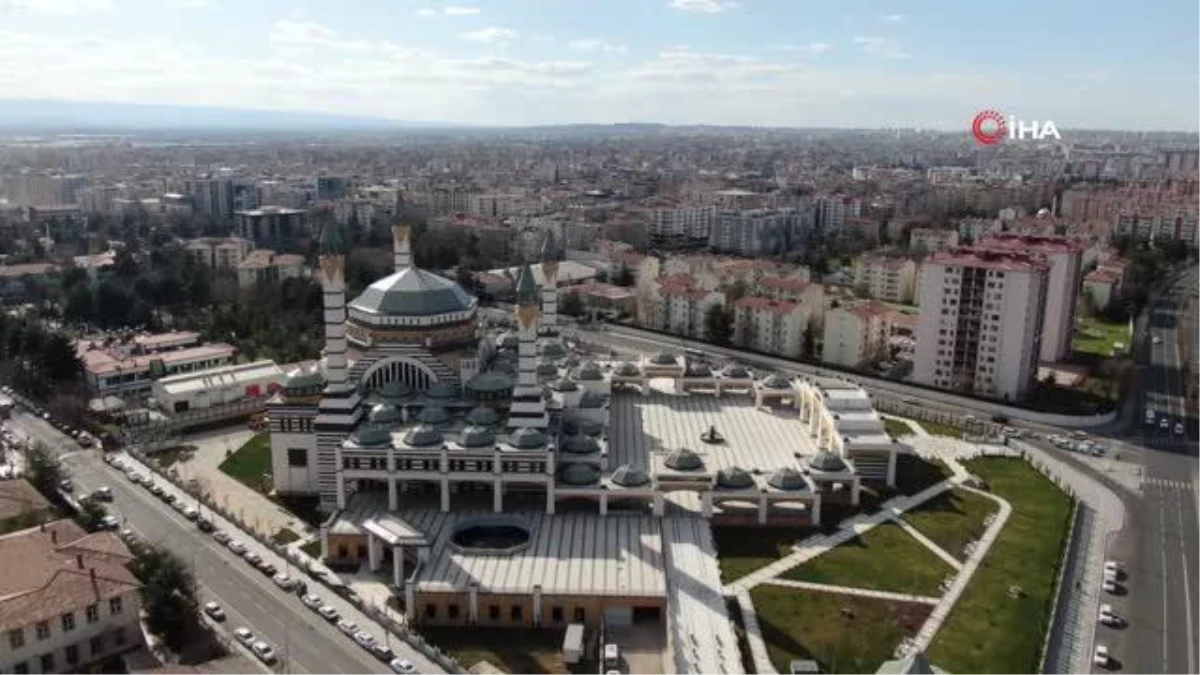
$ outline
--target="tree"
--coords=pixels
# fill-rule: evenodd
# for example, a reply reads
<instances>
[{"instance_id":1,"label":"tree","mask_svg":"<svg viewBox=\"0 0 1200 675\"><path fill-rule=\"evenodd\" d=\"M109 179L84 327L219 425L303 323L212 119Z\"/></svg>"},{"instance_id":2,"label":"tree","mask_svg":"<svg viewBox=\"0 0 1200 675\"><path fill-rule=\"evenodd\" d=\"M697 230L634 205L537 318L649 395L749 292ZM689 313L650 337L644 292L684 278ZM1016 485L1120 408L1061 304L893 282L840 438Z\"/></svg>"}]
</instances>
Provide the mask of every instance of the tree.
<instances>
[{"instance_id":1,"label":"tree","mask_svg":"<svg viewBox=\"0 0 1200 675\"><path fill-rule=\"evenodd\" d=\"M143 583L142 592L147 625L151 632L160 637L169 648L177 652L187 644L190 630L198 624L197 613L199 604L196 598L196 584L193 576L182 561L167 550L150 545L136 547L133 572Z\"/></svg>"},{"instance_id":2,"label":"tree","mask_svg":"<svg viewBox=\"0 0 1200 675\"><path fill-rule=\"evenodd\" d=\"M748 283L743 279L739 278L731 284L725 294L727 302L731 304L736 302L747 295L750 289Z\"/></svg>"},{"instance_id":3,"label":"tree","mask_svg":"<svg viewBox=\"0 0 1200 675\"><path fill-rule=\"evenodd\" d=\"M26 452L26 476L31 485L48 498L58 495L58 486L64 475L62 468L58 461L42 443L34 441Z\"/></svg>"},{"instance_id":4,"label":"tree","mask_svg":"<svg viewBox=\"0 0 1200 675\"><path fill-rule=\"evenodd\" d=\"M96 532L103 528L102 521L108 515L106 509L98 502L92 499L81 500L81 504L79 512L77 516L77 522L85 529L90 532Z\"/></svg>"},{"instance_id":5,"label":"tree","mask_svg":"<svg viewBox=\"0 0 1200 675\"><path fill-rule=\"evenodd\" d=\"M729 344L733 333L733 314L721 305L713 304L707 309L704 320L706 341L723 346Z\"/></svg>"},{"instance_id":6,"label":"tree","mask_svg":"<svg viewBox=\"0 0 1200 675\"><path fill-rule=\"evenodd\" d=\"M634 275L631 269L623 262L612 278L612 283L617 286L628 287L634 285Z\"/></svg>"},{"instance_id":7,"label":"tree","mask_svg":"<svg viewBox=\"0 0 1200 675\"><path fill-rule=\"evenodd\" d=\"M813 327L810 325L804 328L802 333L801 352L802 358L809 360L813 360L815 356L815 340Z\"/></svg>"},{"instance_id":8,"label":"tree","mask_svg":"<svg viewBox=\"0 0 1200 675\"><path fill-rule=\"evenodd\" d=\"M576 291L569 291L564 293L561 299L560 309L563 314L576 317L583 315L585 312L585 307L580 294Z\"/></svg>"},{"instance_id":9,"label":"tree","mask_svg":"<svg viewBox=\"0 0 1200 675\"><path fill-rule=\"evenodd\" d=\"M56 382L73 378L82 370L82 364L72 344L65 335L56 332L50 334L43 343L36 358L38 367L47 377Z\"/></svg>"}]
</instances>

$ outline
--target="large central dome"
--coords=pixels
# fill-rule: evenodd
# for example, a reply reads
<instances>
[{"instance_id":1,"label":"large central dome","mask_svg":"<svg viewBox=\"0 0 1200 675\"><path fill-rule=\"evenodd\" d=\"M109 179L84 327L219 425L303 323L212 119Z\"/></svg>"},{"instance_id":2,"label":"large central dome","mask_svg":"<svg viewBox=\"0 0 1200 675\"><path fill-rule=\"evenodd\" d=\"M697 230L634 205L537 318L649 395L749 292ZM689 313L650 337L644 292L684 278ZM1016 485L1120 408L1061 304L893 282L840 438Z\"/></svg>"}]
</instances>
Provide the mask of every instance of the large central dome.
<instances>
[{"instance_id":1,"label":"large central dome","mask_svg":"<svg viewBox=\"0 0 1200 675\"><path fill-rule=\"evenodd\" d=\"M415 267L410 267L372 283L360 296L349 303L349 308L376 315L421 317L439 315L474 310L478 301L453 281L438 275Z\"/></svg>"}]
</instances>

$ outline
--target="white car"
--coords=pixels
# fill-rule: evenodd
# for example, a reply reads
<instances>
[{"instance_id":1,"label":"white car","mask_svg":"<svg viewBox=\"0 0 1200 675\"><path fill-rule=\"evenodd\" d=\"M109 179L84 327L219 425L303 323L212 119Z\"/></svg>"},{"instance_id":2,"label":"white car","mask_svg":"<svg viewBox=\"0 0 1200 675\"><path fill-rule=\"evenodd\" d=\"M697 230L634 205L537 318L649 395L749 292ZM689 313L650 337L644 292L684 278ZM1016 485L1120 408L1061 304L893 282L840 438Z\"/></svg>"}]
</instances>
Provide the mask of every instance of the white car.
<instances>
[{"instance_id":1,"label":"white car","mask_svg":"<svg viewBox=\"0 0 1200 675\"><path fill-rule=\"evenodd\" d=\"M1093 657L1093 662L1096 666L1103 667L1107 667L1109 660L1109 655L1108 648L1103 645L1096 645Z\"/></svg>"},{"instance_id":2,"label":"white car","mask_svg":"<svg viewBox=\"0 0 1200 675\"><path fill-rule=\"evenodd\" d=\"M255 637L249 629L245 627L239 627L235 629L234 633L236 640L246 646L252 645L255 641Z\"/></svg>"},{"instance_id":3,"label":"white car","mask_svg":"<svg viewBox=\"0 0 1200 675\"><path fill-rule=\"evenodd\" d=\"M186 506L182 512L185 518L189 520L195 521L200 516L199 512L196 508L191 506Z\"/></svg>"},{"instance_id":4,"label":"white car","mask_svg":"<svg viewBox=\"0 0 1200 675\"><path fill-rule=\"evenodd\" d=\"M105 530L118 530L120 523L113 515L106 515L101 520L100 527Z\"/></svg>"},{"instance_id":5,"label":"white car","mask_svg":"<svg viewBox=\"0 0 1200 675\"><path fill-rule=\"evenodd\" d=\"M1164 417L1160 420L1159 429L1166 431L1170 430L1170 422L1168 418Z\"/></svg>"},{"instance_id":6,"label":"white car","mask_svg":"<svg viewBox=\"0 0 1200 675\"><path fill-rule=\"evenodd\" d=\"M1110 604L1102 604L1100 608L1098 620L1103 624L1111 627L1116 626L1119 622L1118 618L1114 615L1112 605Z\"/></svg>"},{"instance_id":7,"label":"white car","mask_svg":"<svg viewBox=\"0 0 1200 675\"><path fill-rule=\"evenodd\" d=\"M222 608L215 602L209 602L204 605L204 612L217 621L225 621L226 616Z\"/></svg>"},{"instance_id":8,"label":"white car","mask_svg":"<svg viewBox=\"0 0 1200 675\"><path fill-rule=\"evenodd\" d=\"M358 627L356 623L348 619L343 619L337 622L337 628L346 635L353 636L358 632Z\"/></svg>"},{"instance_id":9,"label":"white car","mask_svg":"<svg viewBox=\"0 0 1200 675\"><path fill-rule=\"evenodd\" d=\"M1120 587L1115 579L1106 579L1102 582L1102 587L1104 591L1110 594L1118 594Z\"/></svg>"},{"instance_id":10,"label":"white car","mask_svg":"<svg viewBox=\"0 0 1200 675\"><path fill-rule=\"evenodd\" d=\"M368 649L372 647L376 641L372 635L365 631L359 630L353 637L354 641L362 647Z\"/></svg>"},{"instance_id":11,"label":"white car","mask_svg":"<svg viewBox=\"0 0 1200 675\"><path fill-rule=\"evenodd\" d=\"M286 591L292 590L297 582L286 574L281 573L276 575L272 578L273 582L280 588Z\"/></svg>"},{"instance_id":12,"label":"white car","mask_svg":"<svg viewBox=\"0 0 1200 675\"><path fill-rule=\"evenodd\" d=\"M329 622L338 621L340 614L338 610L330 605L322 605L316 612Z\"/></svg>"},{"instance_id":13,"label":"white car","mask_svg":"<svg viewBox=\"0 0 1200 675\"><path fill-rule=\"evenodd\" d=\"M409 661L404 659L396 658L389 662L389 666L392 671L399 674L404 675L412 674L416 672L415 666Z\"/></svg>"},{"instance_id":14,"label":"white car","mask_svg":"<svg viewBox=\"0 0 1200 675\"><path fill-rule=\"evenodd\" d=\"M267 642L259 640L253 643L251 648L255 655L262 661L267 664L273 663L276 659L276 655L273 648Z\"/></svg>"},{"instance_id":15,"label":"white car","mask_svg":"<svg viewBox=\"0 0 1200 675\"><path fill-rule=\"evenodd\" d=\"M1106 573L1111 572L1118 574L1122 571L1122 565L1118 561L1109 559L1105 561L1104 566L1104 570Z\"/></svg>"},{"instance_id":16,"label":"white car","mask_svg":"<svg viewBox=\"0 0 1200 675\"><path fill-rule=\"evenodd\" d=\"M231 535L223 530L218 530L213 532L212 536L218 543L225 544L229 543L231 540Z\"/></svg>"},{"instance_id":17,"label":"white car","mask_svg":"<svg viewBox=\"0 0 1200 675\"><path fill-rule=\"evenodd\" d=\"M227 545L228 549L232 552L239 555L243 554L247 550L245 545L241 542L237 540L230 540Z\"/></svg>"},{"instance_id":18,"label":"white car","mask_svg":"<svg viewBox=\"0 0 1200 675\"><path fill-rule=\"evenodd\" d=\"M1180 436L1184 435L1185 431L1184 426L1181 422L1177 422L1174 426L1174 433Z\"/></svg>"},{"instance_id":19,"label":"white car","mask_svg":"<svg viewBox=\"0 0 1200 675\"><path fill-rule=\"evenodd\" d=\"M320 597L313 594L309 594L301 597L301 602L307 607L314 610L321 608L324 604Z\"/></svg>"}]
</instances>

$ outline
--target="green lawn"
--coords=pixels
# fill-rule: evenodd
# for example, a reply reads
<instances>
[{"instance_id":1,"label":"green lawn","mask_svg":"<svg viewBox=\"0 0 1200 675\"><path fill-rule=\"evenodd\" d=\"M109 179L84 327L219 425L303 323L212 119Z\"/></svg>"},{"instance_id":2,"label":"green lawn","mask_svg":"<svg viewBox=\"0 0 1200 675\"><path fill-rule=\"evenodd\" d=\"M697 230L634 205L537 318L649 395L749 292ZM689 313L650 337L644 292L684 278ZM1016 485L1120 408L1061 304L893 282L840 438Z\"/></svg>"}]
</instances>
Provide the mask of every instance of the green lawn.
<instances>
[{"instance_id":1,"label":"green lawn","mask_svg":"<svg viewBox=\"0 0 1200 675\"><path fill-rule=\"evenodd\" d=\"M968 470L986 480L993 493L1008 500L1014 510L999 536L931 646L930 655L933 662L952 673L993 672L1026 673L1036 672L1054 595L1059 562L1066 539L1072 507L1070 498L1023 460L1008 458L980 458L967 463ZM1023 593L1016 599L1009 597L1009 588L1018 585Z\"/></svg>"},{"instance_id":2,"label":"green lawn","mask_svg":"<svg viewBox=\"0 0 1200 675\"><path fill-rule=\"evenodd\" d=\"M723 527L713 527L714 542L716 546L723 583L730 583L789 554L793 544L812 534L812 530L804 528L771 527L767 528Z\"/></svg>"},{"instance_id":3,"label":"green lawn","mask_svg":"<svg viewBox=\"0 0 1200 675\"><path fill-rule=\"evenodd\" d=\"M916 421L930 434L936 436L942 436L954 438L962 438L964 431L962 428L943 423L921 420Z\"/></svg>"},{"instance_id":4,"label":"green lawn","mask_svg":"<svg viewBox=\"0 0 1200 675\"><path fill-rule=\"evenodd\" d=\"M966 557L964 550L966 544L979 538L986 528L984 522L988 515L998 510L998 505L988 498L962 489L955 489L943 493L905 514L902 518L951 555L961 560Z\"/></svg>"},{"instance_id":5,"label":"green lawn","mask_svg":"<svg viewBox=\"0 0 1200 675\"><path fill-rule=\"evenodd\" d=\"M321 542L318 538L299 547L299 549L307 555L315 560L321 560Z\"/></svg>"},{"instance_id":6,"label":"green lawn","mask_svg":"<svg viewBox=\"0 0 1200 675\"><path fill-rule=\"evenodd\" d=\"M568 667L562 659L561 649L565 630L529 630L513 628L474 628L470 630L454 627L423 627L419 631L425 639L457 659L464 670L468 670L477 663L485 660L507 673L568 673Z\"/></svg>"},{"instance_id":7,"label":"green lawn","mask_svg":"<svg viewBox=\"0 0 1200 675\"><path fill-rule=\"evenodd\" d=\"M161 468L166 469L178 462L185 462L190 460L195 448L188 446L177 446L154 453L153 457Z\"/></svg>"},{"instance_id":8,"label":"green lawn","mask_svg":"<svg viewBox=\"0 0 1200 675\"><path fill-rule=\"evenodd\" d=\"M804 590L763 584L750 591L769 655L774 666L781 673L790 672L789 664L792 659L815 659L820 663L822 673L874 673L884 661L892 659L893 651L903 637L915 635L931 610L932 606Z\"/></svg>"},{"instance_id":9,"label":"green lawn","mask_svg":"<svg viewBox=\"0 0 1200 675\"><path fill-rule=\"evenodd\" d=\"M891 418L884 418L885 431L889 434L896 437L911 436L915 434L909 424L903 421Z\"/></svg>"},{"instance_id":10,"label":"green lawn","mask_svg":"<svg viewBox=\"0 0 1200 675\"><path fill-rule=\"evenodd\" d=\"M287 545L301 538L299 534L289 528L284 527L277 531L271 538L272 541L278 544Z\"/></svg>"},{"instance_id":11,"label":"green lawn","mask_svg":"<svg viewBox=\"0 0 1200 675\"><path fill-rule=\"evenodd\" d=\"M940 584L952 570L944 561L901 529L898 525L890 522L876 526L860 537L856 537L826 553L784 573L782 577L793 580L929 596L941 596Z\"/></svg>"},{"instance_id":12,"label":"green lawn","mask_svg":"<svg viewBox=\"0 0 1200 675\"><path fill-rule=\"evenodd\" d=\"M1076 353L1094 354L1106 358L1114 355L1117 343L1123 345L1122 352L1127 351L1131 345L1128 322L1116 323L1109 322L1102 319L1084 317L1079 320L1073 339L1072 347Z\"/></svg>"},{"instance_id":13,"label":"green lawn","mask_svg":"<svg viewBox=\"0 0 1200 675\"><path fill-rule=\"evenodd\" d=\"M261 433L256 435L223 461L219 468L223 472L255 490L267 495L273 489L270 475L271 465L269 434Z\"/></svg>"}]
</instances>

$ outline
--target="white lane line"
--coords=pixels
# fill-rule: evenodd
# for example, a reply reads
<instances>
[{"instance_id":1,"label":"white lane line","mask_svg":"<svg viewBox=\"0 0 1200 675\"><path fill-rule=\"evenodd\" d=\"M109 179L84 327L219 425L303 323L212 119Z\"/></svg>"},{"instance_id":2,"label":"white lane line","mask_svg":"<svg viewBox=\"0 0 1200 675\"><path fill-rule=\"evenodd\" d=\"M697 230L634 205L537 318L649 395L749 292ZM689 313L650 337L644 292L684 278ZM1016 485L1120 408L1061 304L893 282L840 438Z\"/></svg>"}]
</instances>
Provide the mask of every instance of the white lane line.
<instances>
[{"instance_id":1,"label":"white lane line","mask_svg":"<svg viewBox=\"0 0 1200 675\"><path fill-rule=\"evenodd\" d=\"M1168 583L1166 557L1166 534L1165 511L1162 500L1160 503L1160 531L1162 563L1163 614L1162 633L1162 650L1163 667L1162 672L1169 673L1168 640L1168 629L1169 625L1168 614Z\"/></svg>"},{"instance_id":2,"label":"white lane line","mask_svg":"<svg viewBox=\"0 0 1200 675\"><path fill-rule=\"evenodd\" d=\"M1194 639L1196 635L1193 627L1192 606L1193 597L1190 591L1189 574L1189 566L1186 553L1186 541L1183 535L1183 517L1182 498L1177 494L1176 499L1177 513L1180 525L1180 541L1184 588L1183 602L1185 607L1187 651L1188 657L1188 673L1196 672L1196 659Z\"/></svg>"}]
</instances>

